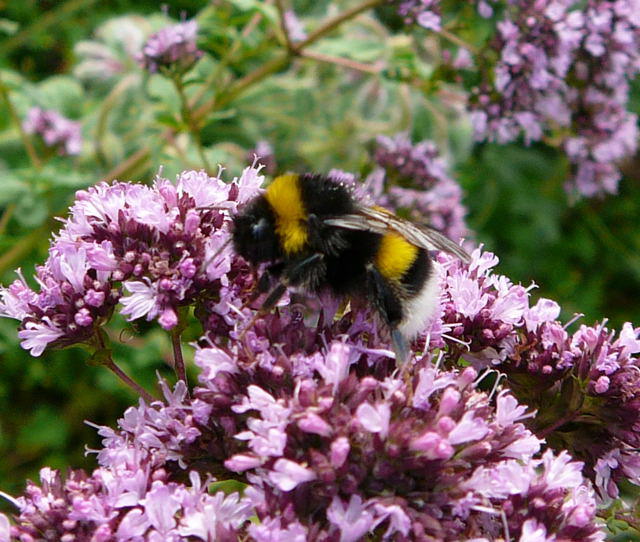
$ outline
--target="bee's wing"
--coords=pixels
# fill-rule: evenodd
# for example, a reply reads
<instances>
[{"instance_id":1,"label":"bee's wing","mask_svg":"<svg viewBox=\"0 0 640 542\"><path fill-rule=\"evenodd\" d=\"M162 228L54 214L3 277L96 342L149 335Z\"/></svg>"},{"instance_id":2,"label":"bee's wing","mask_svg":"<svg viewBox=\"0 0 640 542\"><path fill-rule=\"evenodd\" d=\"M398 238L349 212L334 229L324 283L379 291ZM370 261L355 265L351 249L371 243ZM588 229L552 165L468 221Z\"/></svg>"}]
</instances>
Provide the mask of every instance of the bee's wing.
<instances>
[{"instance_id":1,"label":"bee's wing","mask_svg":"<svg viewBox=\"0 0 640 542\"><path fill-rule=\"evenodd\" d=\"M447 252L456 256L466 263L470 262L470 257L464 249L443 235L435 229L402 219L389 212L370 207L362 207L357 214L351 214L325 220L324 223L329 225L347 229L369 231L382 234L392 231L403 237L414 245L431 251L435 250Z\"/></svg>"}]
</instances>

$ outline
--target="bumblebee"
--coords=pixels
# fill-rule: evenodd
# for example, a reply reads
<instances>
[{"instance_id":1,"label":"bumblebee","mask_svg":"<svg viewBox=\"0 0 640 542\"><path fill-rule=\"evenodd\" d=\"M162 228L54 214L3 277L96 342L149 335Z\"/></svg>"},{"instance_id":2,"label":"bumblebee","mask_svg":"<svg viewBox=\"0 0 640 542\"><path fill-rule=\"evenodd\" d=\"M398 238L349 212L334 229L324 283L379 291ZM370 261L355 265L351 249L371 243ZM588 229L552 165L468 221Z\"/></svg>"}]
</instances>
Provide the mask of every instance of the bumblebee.
<instances>
[{"instance_id":1,"label":"bumblebee","mask_svg":"<svg viewBox=\"0 0 640 542\"><path fill-rule=\"evenodd\" d=\"M236 252L253 265L267 263L266 274L278 281L264 301L261 312L271 310L290 286L312 293L328 291L337 296L363 300L371 304L390 331L398 363L406 361L409 356L408 341L422 329L437 305L437 283L429 251L442 250L468 261L469 257L464 250L434 229L401 219L383 208L365 206L356 201L349 187L327 176L308 174L287 174L276 177L263 193L254 199L233 219L232 240Z\"/></svg>"}]
</instances>

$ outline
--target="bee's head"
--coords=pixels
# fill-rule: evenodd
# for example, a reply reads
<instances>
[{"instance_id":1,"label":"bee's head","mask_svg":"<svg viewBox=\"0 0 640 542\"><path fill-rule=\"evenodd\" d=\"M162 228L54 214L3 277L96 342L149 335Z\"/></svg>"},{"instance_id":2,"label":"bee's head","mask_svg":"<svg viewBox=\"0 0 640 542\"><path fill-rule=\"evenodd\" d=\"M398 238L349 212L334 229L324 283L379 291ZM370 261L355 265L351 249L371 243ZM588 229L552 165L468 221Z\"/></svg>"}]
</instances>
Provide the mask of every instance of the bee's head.
<instances>
[{"instance_id":1,"label":"bee's head","mask_svg":"<svg viewBox=\"0 0 640 542\"><path fill-rule=\"evenodd\" d=\"M259 196L242 211L233 218L233 240L235 251L249 262L255 264L276 260L281 253L275 228L275 219L271 207L263 196Z\"/></svg>"}]
</instances>

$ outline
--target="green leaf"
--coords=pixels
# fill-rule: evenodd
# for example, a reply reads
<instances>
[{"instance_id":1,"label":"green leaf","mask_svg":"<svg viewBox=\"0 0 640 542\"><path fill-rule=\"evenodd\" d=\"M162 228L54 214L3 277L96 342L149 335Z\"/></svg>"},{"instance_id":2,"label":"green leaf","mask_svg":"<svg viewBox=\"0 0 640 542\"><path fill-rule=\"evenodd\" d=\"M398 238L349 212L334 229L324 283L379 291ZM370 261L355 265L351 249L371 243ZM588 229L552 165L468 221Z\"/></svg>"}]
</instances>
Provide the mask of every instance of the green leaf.
<instances>
[{"instance_id":1,"label":"green leaf","mask_svg":"<svg viewBox=\"0 0 640 542\"><path fill-rule=\"evenodd\" d=\"M82 87L76 80L69 76L53 76L41 83L36 91L39 105L44 108L49 109L54 109L66 116L72 118L79 118L82 112L82 105L84 101L84 95Z\"/></svg>"},{"instance_id":2,"label":"green leaf","mask_svg":"<svg viewBox=\"0 0 640 542\"><path fill-rule=\"evenodd\" d=\"M10 36L16 34L19 28L19 24L16 22L6 18L0 18L0 33Z\"/></svg>"},{"instance_id":3,"label":"green leaf","mask_svg":"<svg viewBox=\"0 0 640 542\"><path fill-rule=\"evenodd\" d=\"M221 491L228 495L234 493L242 493L247 486L248 485L237 480L229 479L230 480L225 480L214 482L209 485L209 493L214 494Z\"/></svg>"},{"instance_id":4,"label":"green leaf","mask_svg":"<svg viewBox=\"0 0 640 542\"><path fill-rule=\"evenodd\" d=\"M361 62L372 62L380 58L385 50L385 44L379 40L357 40L350 38L335 38L324 40L318 44L317 50L324 54L349 58Z\"/></svg>"},{"instance_id":5,"label":"green leaf","mask_svg":"<svg viewBox=\"0 0 640 542\"><path fill-rule=\"evenodd\" d=\"M42 199L35 194L31 193L25 193L17 202L14 218L19 224L25 228L34 228L43 224L46 220L48 216L48 209L46 204Z\"/></svg>"},{"instance_id":6,"label":"green leaf","mask_svg":"<svg viewBox=\"0 0 640 542\"><path fill-rule=\"evenodd\" d=\"M168 111L158 111L154 116L155 120L161 125L176 129L181 129L183 125L182 121L174 114Z\"/></svg>"},{"instance_id":7,"label":"green leaf","mask_svg":"<svg viewBox=\"0 0 640 542\"><path fill-rule=\"evenodd\" d=\"M230 0L230 3L241 11L255 11L259 12L272 23L278 21L278 15L275 7L267 4L260 0Z\"/></svg>"},{"instance_id":8,"label":"green leaf","mask_svg":"<svg viewBox=\"0 0 640 542\"><path fill-rule=\"evenodd\" d=\"M149 96L153 99L164 103L179 111L180 103L179 97L172 81L161 75L157 74L150 77L149 78L146 89Z\"/></svg>"},{"instance_id":9,"label":"green leaf","mask_svg":"<svg viewBox=\"0 0 640 542\"><path fill-rule=\"evenodd\" d=\"M25 182L16 175L5 172L0 173L2 180L0 184L0 205L6 205L6 204L18 201L29 189Z\"/></svg>"}]
</instances>

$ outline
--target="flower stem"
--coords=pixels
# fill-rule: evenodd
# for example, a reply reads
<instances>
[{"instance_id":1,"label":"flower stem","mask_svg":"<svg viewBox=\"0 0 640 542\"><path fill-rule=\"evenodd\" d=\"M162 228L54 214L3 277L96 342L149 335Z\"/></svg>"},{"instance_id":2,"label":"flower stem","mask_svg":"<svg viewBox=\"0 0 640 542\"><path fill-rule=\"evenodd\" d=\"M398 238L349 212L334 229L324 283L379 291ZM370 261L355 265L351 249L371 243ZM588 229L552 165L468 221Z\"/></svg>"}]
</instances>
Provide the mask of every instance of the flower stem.
<instances>
[{"instance_id":1,"label":"flower stem","mask_svg":"<svg viewBox=\"0 0 640 542\"><path fill-rule=\"evenodd\" d=\"M214 97L207 101L194 112L196 117L201 118L209 114L212 110L221 108L233 101L248 88L270 75L285 67L290 61L290 54L282 54L262 65L239 80L218 98Z\"/></svg>"},{"instance_id":2,"label":"flower stem","mask_svg":"<svg viewBox=\"0 0 640 542\"><path fill-rule=\"evenodd\" d=\"M114 362L110 350L106 344L107 335L100 327L94 335L95 344L97 348L92 357L91 363L105 366L115 374L121 381L132 389L149 404L156 400L154 397L131 378Z\"/></svg>"},{"instance_id":3,"label":"flower stem","mask_svg":"<svg viewBox=\"0 0 640 542\"><path fill-rule=\"evenodd\" d=\"M292 57L300 54L304 49L335 29L344 22L371 8L383 3L386 0L366 0L366 1L330 19L309 35L305 40L293 44L291 49L262 65L239 80L220 96L210 99L197 109L194 113L197 118L206 117L212 110L221 108L233 101L247 89L256 83L285 67L290 62Z\"/></svg>"},{"instance_id":4,"label":"flower stem","mask_svg":"<svg viewBox=\"0 0 640 542\"><path fill-rule=\"evenodd\" d=\"M117 366L113 360L110 357L103 362L104 366L111 370L120 380L132 389L149 404L156 400L153 396L132 379Z\"/></svg>"},{"instance_id":5,"label":"flower stem","mask_svg":"<svg viewBox=\"0 0 640 542\"><path fill-rule=\"evenodd\" d=\"M180 333L178 332L171 332L171 337L173 349L174 359L174 368L179 379L183 381L187 384L187 378L184 360L181 348Z\"/></svg>"},{"instance_id":6,"label":"flower stem","mask_svg":"<svg viewBox=\"0 0 640 542\"><path fill-rule=\"evenodd\" d=\"M16 208L16 203L9 203L6 207L0 218L0 236L4 234L6 227L14 213Z\"/></svg>"},{"instance_id":7,"label":"flower stem","mask_svg":"<svg viewBox=\"0 0 640 542\"><path fill-rule=\"evenodd\" d=\"M385 0L366 0L366 1L351 8L341 13L330 19L314 31L304 40L295 44L293 50L297 53L332 31L344 22L358 15L363 12L382 4Z\"/></svg>"},{"instance_id":8,"label":"flower stem","mask_svg":"<svg viewBox=\"0 0 640 542\"><path fill-rule=\"evenodd\" d=\"M573 420L577 417L578 413L577 411L570 411L569 413L557 420L553 423L540 431L536 431L536 436L540 438L544 438L557 429Z\"/></svg>"},{"instance_id":9,"label":"flower stem","mask_svg":"<svg viewBox=\"0 0 640 542\"><path fill-rule=\"evenodd\" d=\"M217 82L223 71L232 61L242 45L242 40L250 35L255 29L262 19L262 14L258 12L251 19L244 27L240 35L227 50L200 89L195 93L190 102L190 109L193 110L203 97L209 88Z\"/></svg>"},{"instance_id":10,"label":"flower stem","mask_svg":"<svg viewBox=\"0 0 640 542\"><path fill-rule=\"evenodd\" d=\"M347 58L328 55L311 51L301 51L299 56L324 63L331 64L369 74L378 75L382 69L376 66L355 61Z\"/></svg>"},{"instance_id":11,"label":"flower stem","mask_svg":"<svg viewBox=\"0 0 640 542\"><path fill-rule=\"evenodd\" d=\"M628 513L620 512L615 514L615 518L625 522L635 530L640 531L640 520L631 513L627 512ZM605 520L609 518L601 516Z\"/></svg>"},{"instance_id":12,"label":"flower stem","mask_svg":"<svg viewBox=\"0 0 640 542\"><path fill-rule=\"evenodd\" d=\"M6 104L10 116L16 127L31 162L34 167L38 170L42 168L42 162L37 154L29 136L24 130L21 122L11 101L8 90L4 82L0 78L0 93Z\"/></svg>"},{"instance_id":13,"label":"flower stem","mask_svg":"<svg viewBox=\"0 0 640 542\"><path fill-rule=\"evenodd\" d=\"M107 162L104 150L104 138L106 134L108 117L117 102L130 87L137 82L138 78L137 74L130 74L119 82L109 93L103 101L99 111L95 130L96 134L94 142L94 151L99 162L105 167Z\"/></svg>"},{"instance_id":14,"label":"flower stem","mask_svg":"<svg viewBox=\"0 0 640 542\"><path fill-rule=\"evenodd\" d=\"M295 44L294 51L290 51L271 60L248 74L238 81L228 90L221 95L209 99L196 109L189 108L193 118L204 118L215 109L219 109L231 102L244 92L249 87L286 66L294 54L299 54L305 48L336 28L342 23L373 7L381 4L386 0L366 0L366 1L330 19L323 25L317 29L304 40ZM150 156L151 150L149 146L145 145L104 176L103 180L112 180L129 171L131 167ZM255 18L250 21L251 29L258 22L260 18ZM230 58L225 58L225 62L229 62ZM163 136L166 140L167 132Z\"/></svg>"},{"instance_id":15,"label":"flower stem","mask_svg":"<svg viewBox=\"0 0 640 542\"><path fill-rule=\"evenodd\" d=\"M456 35L443 28L441 29L435 32L435 33L453 43L477 55L480 51L477 47L465 41Z\"/></svg>"},{"instance_id":16,"label":"flower stem","mask_svg":"<svg viewBox=\"0 0 640 542\"><path fill-rule=\"evenodd\" d=\"M184 85L182 79L182 75L177 75L172 78L180 98L181 104L181 112L183 120L196 146L197 151L204 167L207 172L211 171L210 165L206 157L202 143L200 131L196 124L184 89Z\"/></svg>"},{"instance_id":17,"label":"flower stem","mask_svg":"<svg viewBox=\"0 0 640 542\"><path fill-rule=\"evenodd\" d=\"M275 0L275 2L279 16L280 26L285 39L286 46L289 51L293 50L293 44L290 37L286 22L286 16L284 7L283 0Z\"/></svg>"}]
</instances>

